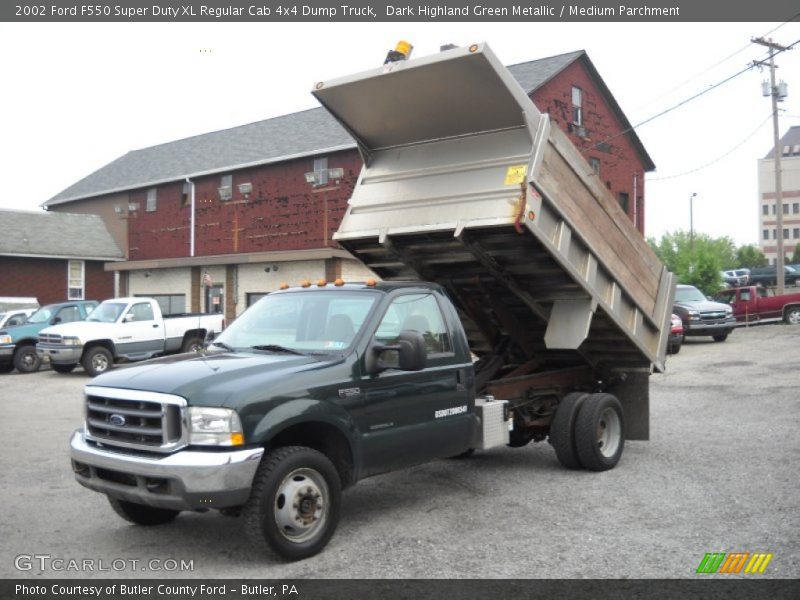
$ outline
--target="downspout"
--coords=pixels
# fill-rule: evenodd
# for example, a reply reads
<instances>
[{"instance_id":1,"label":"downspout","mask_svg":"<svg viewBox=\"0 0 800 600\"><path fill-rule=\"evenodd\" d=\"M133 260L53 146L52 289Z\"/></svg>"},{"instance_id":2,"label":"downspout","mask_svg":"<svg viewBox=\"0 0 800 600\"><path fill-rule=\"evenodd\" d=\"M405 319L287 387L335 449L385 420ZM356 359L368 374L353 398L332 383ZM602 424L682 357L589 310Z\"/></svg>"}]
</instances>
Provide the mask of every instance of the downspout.
<instances>
[{"instance_id":1,"label":"downspout","mask_svg":"<svg viewBox=\"0 0 800 600\"><path fill-rule=\"evenodd\" d=\"M191 186L190 195L190 257L194 257L195 253L195 211L196 213L195 204L195 185L188 177L184 180Z\"/></svg>"}]
</instances>

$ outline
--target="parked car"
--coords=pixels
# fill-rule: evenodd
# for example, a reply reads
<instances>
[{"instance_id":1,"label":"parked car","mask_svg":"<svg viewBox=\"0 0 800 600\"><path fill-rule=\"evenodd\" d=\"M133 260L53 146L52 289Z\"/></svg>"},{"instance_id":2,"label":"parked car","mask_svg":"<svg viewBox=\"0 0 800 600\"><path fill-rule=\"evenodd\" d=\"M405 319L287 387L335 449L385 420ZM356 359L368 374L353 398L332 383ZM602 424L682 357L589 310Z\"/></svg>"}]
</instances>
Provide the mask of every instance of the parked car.
<instances>
[{"instance_id":1,"label":"parked car","mask_svg":"<svg viewBox=\"0 0 800 600\"><path fill-rule=\"evenodd\" d=\"M715 341L724 342L735 326L736 322L731 306L707 299L696 287L689 285L677 285L673 312L681 319L684 330L683 336L712 336Z\"/></svg>"},{"instance_id":2,"label":"parked car","mask_svg":"<svg viewBox=\"0 0 800 600\"><path fill-rule=\"evenodd\" d=\"M0 328L17 326L24 324L31 315L36 312L37 309L33 308L29 308L23 309L8 310L10 311L0 313Z\"/></svg>"},{"instance_id":3,"label":"parked car","mask_svg":"<svg viewBox=\"0 0 800 600\"><path fill-rule=\"evenodd\" d=\"M741 322L776 320L782 319L790 324L800 324L800 293L790 293L777 295L773 289L769 289L759 286L751 286L740 288L723 290L714 295L714 299L732 306L734 317Z\"/></svg>"},{"instance_id":4,"label":"parked car","mask_svg":"<svg viewBox=\"0 0 800 600\"><path fill-rule=\"evenodd\" d=\"M677 314L672 314L671 319L671 327L667 350L671 354L677 354L681 348L684 336L684 330L681 318Z\"/></svg>"},{"instance_id":5,"label":"parked car","mask_svg":"<svg viewBox=\"0 0 800 600\"><path fill-rule=\"evenodd\" d=\"M202 349L208 334L219 334L224 328L224 316L220 314L198 314L163 316L158 302L151 298L130 297L107 300L100 304L85 322L60 325L46 328L40 332L36 349L40 358L48 360L57 373L69 373L80 363L89 375L95 376L113 367L114 363L122 360L139 361L167 353L196 351Z\"/></svg>"},{"instance_id":6,"label":"parked car","mask_svg":"<svg viewBox=\"0 0 800 600\"><path fill-rule=\"evenodd\" d=\"M730 287L737 287L746 286L749 281L749 269L738 269L734 270L730 270L722 271L721 273L724 280Z\"/></svg>"},{"instance_id":7,"label":"parked car","mask_svg":"<svg viewBox=\"0 0 800 600\"><path fill-rule=\"evenodd\" d=\"M751 270L750 274L749 285L756 285L773 286L777 284L777 271L776 266L757 267ZM800 272L788 265L784 265L784 270L785 274L784 279L786 285L795 285L800 278Z\"/></svg>"},{"instance_id":8,"label":"parked car","mask_svg":"<svg viewBox=\"0 0 800 600\"><path fill-rule=\"evenodd\" d=\"M36 344L39 332L49 326L61 323L68 323L85 319L94 308L98 305L98 301L70 301L43 306L33 313L24 324L0 329L0 373L8 373L15 368L22 373L28 373L37 371L41 365L41 361L36 352Z\"/></svg>"}]
</instances>

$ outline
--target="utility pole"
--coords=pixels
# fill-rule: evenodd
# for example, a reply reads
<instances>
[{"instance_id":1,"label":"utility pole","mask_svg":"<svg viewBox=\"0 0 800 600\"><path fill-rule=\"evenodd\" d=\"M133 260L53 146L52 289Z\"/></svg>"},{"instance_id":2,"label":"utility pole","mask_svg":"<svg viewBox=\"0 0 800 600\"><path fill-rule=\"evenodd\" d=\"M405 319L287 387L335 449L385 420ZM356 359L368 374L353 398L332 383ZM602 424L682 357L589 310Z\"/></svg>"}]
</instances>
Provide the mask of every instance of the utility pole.
<instances>
[{"instance_id":1,"label":"utility pole","mask_svg":"<svg viewBox=\"0 0 800 600\"><path fill-rule=\"evenodd\" d=\"M783 97L779 97L779 90L776 83L774 55L776 50L784 51L789 48L773 42L771 37L767 40L760 38L753 38L750 42L769 47L770 89L770 94L772 102L774 138L774 159L775 181L776 211L776 235L777 247L776 272L777 294L783 294L785 290L785 278L784 267L785 257L783 227L783 212L781 166L781 153L778 120L778 109L777 104ZM756 61L753 66L762 65L767 61Z\"/></svg>"},{"instance_id":2,"label":"utility pole","mask_svg":"<svg viewBox=\"0 0 800 600\"><path fill-rule=\"evenodd\" d=\"M690 249L693 254L694 248L694 239L693 216L693 199L697 196L697 192L691 194L689 198L690 208Z\"/></svg>"}]
</instances>

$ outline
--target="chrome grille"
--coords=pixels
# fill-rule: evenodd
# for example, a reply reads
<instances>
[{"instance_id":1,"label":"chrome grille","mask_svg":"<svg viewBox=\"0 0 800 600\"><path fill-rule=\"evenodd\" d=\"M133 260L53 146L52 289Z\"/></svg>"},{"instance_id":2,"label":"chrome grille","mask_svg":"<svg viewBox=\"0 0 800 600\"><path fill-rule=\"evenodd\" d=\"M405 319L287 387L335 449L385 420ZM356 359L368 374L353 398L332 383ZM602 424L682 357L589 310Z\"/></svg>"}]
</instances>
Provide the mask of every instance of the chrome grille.
<instances>
[{"instance_id":1,"label":"chrome grille","mask_svg":"<svg viewBox=\"0 0 800 600\"><path fill-rule=\"evenodd\" d=\"M57 334L52 334L40 333L38 339L40 343L49 344L60 344L62 341L62 336Z\"/></svg>"},{"instance_id":2,"label":"chrome grille","mask_svg":"<svg viewBox=\"0 0 800 600\"><path fill-rule=\"evenodd\" d=\"M90 386L86 386L86 431L89 438L104 444L162 452L170 452L186 445L185 441L186 429L184 425L186 401L182 398L167 394Z\"/></svg>"},{"instance_id":3,"label":"chrome grille","mask_svg":"<svg viewBox=\"0 0 800 600\"><path fill-rule=\"evenodd\" d=\"M727 318L727 314L723 311L707 311L705 312L701 312L699 316L703 322L707 323L724 322Z\"/></svg>"}]
</instances>

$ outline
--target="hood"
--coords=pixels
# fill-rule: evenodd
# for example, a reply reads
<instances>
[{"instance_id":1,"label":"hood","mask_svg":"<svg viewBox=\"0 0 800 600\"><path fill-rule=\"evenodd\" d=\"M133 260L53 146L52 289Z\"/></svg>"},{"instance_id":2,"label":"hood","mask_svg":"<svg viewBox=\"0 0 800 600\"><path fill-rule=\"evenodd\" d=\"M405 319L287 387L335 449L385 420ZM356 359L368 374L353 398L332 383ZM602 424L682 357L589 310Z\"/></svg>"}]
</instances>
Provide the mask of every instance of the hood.
<instances>
[{"instance_id":1,"label":"hood","mask_svg":"<svg viewBox=\"0 0 800 600\"><path fill-rule=\"evenodd\" d=\"M248 352L226 353L211 353L203 352L174 355L147 361L128 368L118 368L97 377L91 381L90 385L166 393L177 395L186 398L191 405L224 406L232 395L241 396L244 391L252 389L263 389L272 383L282 381L297 373L325 367L331 364L329 357L312 357L289 354L279 354Z\"/></svg>"},{"instance_id":2,"label":"hood","mask_svg":"<svg viewBox=\"0 0 800 600\"><path fill-rule=\"evenodd\" d=\"M112 332L117 328L117 323L106 323L94 321L75 321L51 326L41 330L40 333L47 334L65 336L73 336L77 337L84 343L87 341L104 337L109 338L113 337Z\"/></svg>"},{"instance_id":3,"label":"hood","mask_svg":"<svg viewBox=\"0 0 800 600\"><path fill-rule=\"evenodd\" d=\"M15 342L22 339L30 337L37 337L41 330L50 326L46 323L28 323L9 327L3 327L0 331L0 335L9 335Z\"/></svg>"},{"instance_id":4,"label":"hood","mask_svg":"<svg viewBox=\"0 0 800 600\"><path fill-rule=\"evenodd\" d=\"M695 310L701 312L721 312L730 311L731 307L727 304L717 302L709 300L695 302L677 301L676 300L675 305L680 306L688 310Z\"/></svg>"}]
</instances>

